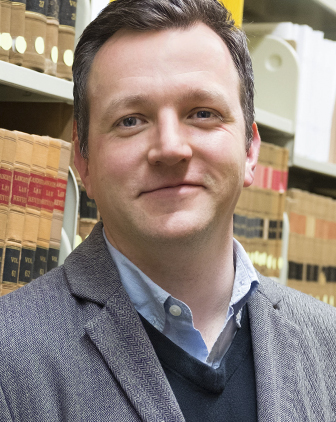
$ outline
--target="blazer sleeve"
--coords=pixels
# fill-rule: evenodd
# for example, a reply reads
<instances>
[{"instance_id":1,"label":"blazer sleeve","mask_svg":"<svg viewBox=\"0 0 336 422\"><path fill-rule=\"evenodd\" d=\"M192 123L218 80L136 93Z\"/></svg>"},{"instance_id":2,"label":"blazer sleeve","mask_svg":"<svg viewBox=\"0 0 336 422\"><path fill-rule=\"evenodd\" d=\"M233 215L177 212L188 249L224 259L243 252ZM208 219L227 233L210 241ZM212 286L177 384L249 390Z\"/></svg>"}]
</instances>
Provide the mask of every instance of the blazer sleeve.
<instances>
[{"instance_id":1,"label":"blazer sleeve","mask_svg":"<svg viewBox=\"0 0 336 422\"><path fill-rule=\"evenodd\" d=\"M14 422L14 420L11 415L11 413L7 404L1 385L0 386L0 408L1 422Z\"/></svg>"}]
</instances>

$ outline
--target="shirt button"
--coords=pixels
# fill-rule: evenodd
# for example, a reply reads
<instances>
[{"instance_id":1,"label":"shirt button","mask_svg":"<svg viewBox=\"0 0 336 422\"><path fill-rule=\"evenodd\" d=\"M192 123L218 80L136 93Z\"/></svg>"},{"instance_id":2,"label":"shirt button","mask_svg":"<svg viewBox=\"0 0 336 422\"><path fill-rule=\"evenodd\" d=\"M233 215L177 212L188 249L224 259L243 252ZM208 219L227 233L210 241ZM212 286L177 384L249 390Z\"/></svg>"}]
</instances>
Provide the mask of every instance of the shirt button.
<instances>
[{"instance_id":1,"label":"shirt button","mask_svg":"<svg viewBox=\"0 0 336 422\"><path fill-rule=\"evenodd\" d=\"M181 315L182 311L180 307L177 305L172 305L171 307L170 305L169 311L171 314L172 315L177 317Z\"/></svg>"}]
</instances>

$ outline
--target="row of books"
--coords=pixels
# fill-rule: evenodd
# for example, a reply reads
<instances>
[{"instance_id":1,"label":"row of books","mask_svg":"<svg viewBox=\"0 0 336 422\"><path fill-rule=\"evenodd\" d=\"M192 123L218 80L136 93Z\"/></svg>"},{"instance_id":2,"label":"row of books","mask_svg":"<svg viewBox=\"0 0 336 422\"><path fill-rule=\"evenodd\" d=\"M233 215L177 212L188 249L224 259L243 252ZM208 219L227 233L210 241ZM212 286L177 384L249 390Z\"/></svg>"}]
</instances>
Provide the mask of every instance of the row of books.
<instances>
[{"instance_id":1,"label":"row of books","mask_svg":"<svg viewBox=\"0 0 336 422\"><path fill-rule=\"evenodd\" d=\"M288 285L311 295L316 296L332 298L331 302L336 295L336 200L296 189L290 189L288 192L286 208L289 217L290 227L288 258L289 269L288 270Z\"/></svg>"},{"instance_id":2,"label":"row of books","mask_svg":"<svg viewBox=\"0 0 336 422\"><path fill-rule=\"evenodd\" d=\"M75 38L75 28L77 0L20 0L16 1L2 0L0 4L0 60L9 62L62 78L72 80L72 75L73 54Z\"/></svg>"},{"instance_id":3,"label":"row of books","mask_svg":"<svg viewBox=\"0 0 336 422\"><path fill-rule=\"evenodd\" d=\"M58 265L68 172L72 147L71 143L61 140L44 136L32 135L22 132L0 129L0 248L2 295L29 282Z\"/></svg>"},{"instance_id":4,"label":"row of books","mask_svg":"<svg viewBox=\"0 0 336 422\"><path fill-rule=\"evenodd\" d=\"M79 205L77 225L77 239L78 243L83 242L91 232L94 226L100 218L99 212L96 204L94 200L88 197L85 189L80 180L81 179L77 179L79 192L79 199L80 197Z\"/></svg>"},{"instance_id":5,"label":"row of books","mask_svg":"<svg viewBox=\"0 0 336 422\"><path fill-rule=\"evenodd\" d=\"M243 190L235 210L233 224L234 222L234 235L237 239L244 247L258 271L264 275L272 277L279 277L283 265L282 252L282 240L283 218L285 203L285 193L287 188L288 170L288 150L274 145L262 142L260 151L259 160L256 170L254 183L251 187Z\"/></svg>"},{"instance_id":6,"label":"row of books","mask_svg":"<svg viewBox=\"0 0 336 422\"><path fill-rule=\"evenodd\" d=\"M294 154L320 162L336 162L336 132L335 128L336 122L336 74L335 70L336 62L336 42L325 38L323 32L314 30L309 26L296 24L289 22L282 22L278 23L258 23L248 24L243 27L250 39L270 35L278 37L289 43L295 50L299 65L298 100L296 118Z\"/></svg>"}]
</instances>

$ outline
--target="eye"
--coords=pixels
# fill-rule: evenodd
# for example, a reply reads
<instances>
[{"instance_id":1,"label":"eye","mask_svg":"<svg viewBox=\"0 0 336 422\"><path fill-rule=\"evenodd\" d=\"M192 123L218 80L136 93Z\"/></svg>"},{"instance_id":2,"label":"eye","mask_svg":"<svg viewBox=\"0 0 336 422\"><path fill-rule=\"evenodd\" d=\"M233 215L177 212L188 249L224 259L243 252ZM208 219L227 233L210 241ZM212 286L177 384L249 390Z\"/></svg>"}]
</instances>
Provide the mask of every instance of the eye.
<instances>
[{"instance_id":1,"label":"eye","mask_svg":"<svg viewBox=\"0 0 336 422\"><path fill-rule=\"evenodd\" d=\"M196 117L199 118L200 118L204 119L209 118L213 116L213 115L214 114L209 111L203 110L196 112Z\"/></svg>"},{"instance_id":2,"label":"eye","mask_svg":"<svg viewBox=\"0 0 336 422\"><path fill-rule=\"evenodd\" d=\"M133 127L142 122L140 119L134 116L130 116L123 119L118 123L118 126L129 127Z\"/></svg>"}]
</instances>

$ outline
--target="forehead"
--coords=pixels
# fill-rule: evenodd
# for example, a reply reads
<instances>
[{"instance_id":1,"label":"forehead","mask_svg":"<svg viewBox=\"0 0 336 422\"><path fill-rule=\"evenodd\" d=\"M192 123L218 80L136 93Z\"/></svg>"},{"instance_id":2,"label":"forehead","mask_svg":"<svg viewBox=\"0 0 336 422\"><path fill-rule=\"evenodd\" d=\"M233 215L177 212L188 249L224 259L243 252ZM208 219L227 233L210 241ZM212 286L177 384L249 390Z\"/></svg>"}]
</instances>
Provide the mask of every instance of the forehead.
<instances>
[{"instance_id":1,"label":"forehead","mask_svg":"<svg viewBox=\"0 0 336 422\"><path fill-rule=\"evenodd\" d=\"M225 84L236 90L239 96L239 77L230 53L225 43L213 30L203 23L198 23L185 29L173 29L143 32L127 30L120 30L115 34L101 47L93 61L89 77L88 86L89 99L105 93L107 86L110 92L117 91L122 87L127 90L125 80L130 89L137 89L137 83L150 78L153 82L153 86L162 87L169 81L173 82L178 81L183 85L187 80L189 84L203 84L205 88L212 83Z\"/></svg>"}]
</instances>

